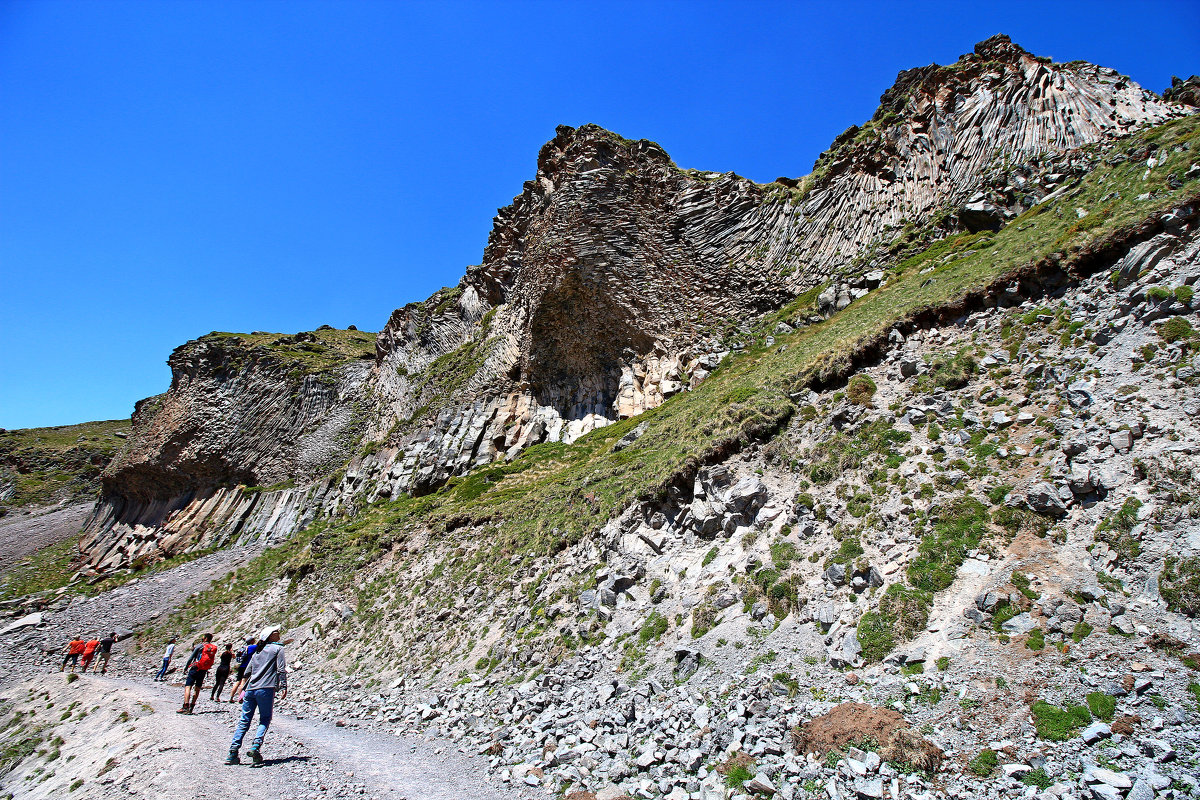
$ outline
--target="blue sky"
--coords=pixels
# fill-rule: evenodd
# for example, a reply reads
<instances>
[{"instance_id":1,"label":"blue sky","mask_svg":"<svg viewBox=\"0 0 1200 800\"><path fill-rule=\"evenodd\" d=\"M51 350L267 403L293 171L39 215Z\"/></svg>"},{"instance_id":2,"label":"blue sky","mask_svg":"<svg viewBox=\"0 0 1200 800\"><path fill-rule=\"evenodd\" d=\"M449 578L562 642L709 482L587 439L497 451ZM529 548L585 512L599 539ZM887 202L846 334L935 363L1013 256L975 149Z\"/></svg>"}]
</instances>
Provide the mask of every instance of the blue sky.
<instances>
[{"instance_id":1,"label":"blue sky","mask_svg":"<svg viewBox=\"0 0 1200 800\"><path fill-rule=\"evenodd\" d=\"M1063 61L1081 58L1119 69L1155 92L1200 68L1200 3L697 3L103 2L7 2L0 7L0 426L12 428L127 417L137 399L166 390L170 377L165 361L173 347L212 330L306 331L323 324L378 330L392 309L458 281L466 265L479 262L493 216L534 174L537 151L559 124L599 123L628 137L657 140L681 166L737 172L759 181L805 174L836 133L869 117L900 69L949 61L999 31L1033 52Z\"/></svg>"}]
</instances>

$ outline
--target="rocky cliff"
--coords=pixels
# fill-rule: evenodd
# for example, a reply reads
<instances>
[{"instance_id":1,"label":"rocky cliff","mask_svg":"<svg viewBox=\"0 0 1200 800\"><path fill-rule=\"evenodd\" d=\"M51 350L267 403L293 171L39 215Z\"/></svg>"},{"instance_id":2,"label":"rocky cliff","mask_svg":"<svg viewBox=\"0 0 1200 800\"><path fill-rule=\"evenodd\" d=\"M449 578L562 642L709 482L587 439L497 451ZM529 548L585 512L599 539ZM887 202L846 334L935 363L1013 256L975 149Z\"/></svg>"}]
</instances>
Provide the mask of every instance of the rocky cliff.
<instances>
[{"instance_id":1,"label":"rocky cliff","mask_svg":"<svg viewBox=\"0 0 1200 800\"><path fill-rule=\"evenodd\" d=\"M452 477L508 459L535 443L572 442L591 431L645 412L699 385L759 320L812 289L822 300L799 326L845 307L881 282L889 247L924 245L956 230L992 230L1069 185L1087 168L1079 149L1187 113L1184 106L1164 101L1111 70L1082 63L1050 64L997 35L951 65L903 71L871 120L840 135L806 178L759 185L735 175L682 170L652 141L630 141L595 126L562 127L538 155L536 176L496 218L481 264L470 268L458 286L395 311L377 337L373 361L355 359L330 382L296 378L261 343L247 353L237 336L189 343L172 357L173 386L161 400L144 404L130 448L107 472L104 497L85 545L95 566L115 566L140 553L288 531L319 513L342 513L379 500L430 492ZM299 486L248 495L237 485L272 486L286 482Z\"/></svg>"}]
</instances>

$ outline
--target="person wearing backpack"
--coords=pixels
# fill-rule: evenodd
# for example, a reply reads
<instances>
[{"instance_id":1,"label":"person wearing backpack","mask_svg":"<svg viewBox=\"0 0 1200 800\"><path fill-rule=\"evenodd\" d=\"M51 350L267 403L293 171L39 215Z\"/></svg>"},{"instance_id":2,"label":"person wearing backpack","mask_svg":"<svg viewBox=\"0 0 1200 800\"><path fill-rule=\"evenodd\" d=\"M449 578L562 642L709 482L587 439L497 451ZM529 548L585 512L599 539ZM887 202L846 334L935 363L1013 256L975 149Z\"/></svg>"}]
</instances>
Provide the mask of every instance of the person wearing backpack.
<instances>
[{"instance_id":1,"label":"person wearing backpack","mask_svg":"<svg viewBox=\"0 0 1200 800\"><path fill-rule=\"evenodd\" d=\"M185 668L187 672L183 705L176 713L190 714L194 712L194 706L200 695L207 672L211 669L215 660L218 647L212 643L213 635L210 633L206 633L193 651Z\"/></svg>"},{"instance_id":2,"label":"person wearing backpack","mask_svg":"<svg viewBox=\"0 0 1200 800\"><path fill-rule=\"evenodd\" d=\"M241 652L239 658L234 687L229 698L229 703L239 702L238 698L246 683L246 671L257 647L257 639L252 637L247 640L246 645Z\"/></svg>"},{"instance_id":3,"label":"person wearing backpack","mask_svg":"<svg viewBox=\"0 0 1200 800\"><path fill-rule=\"evenodd\" d=\"M85 644L82 654L82 672L86 673L95 655L97 648L99 647L100 641L98 637L94 635Z\"/></svg>"},{"instance_id":4,"label":"person wearing backpack","mask_svg":"<svg viewBox=\"0 0 1200 800\"><path fill-rule=\"evenodd\" d=\"M285 699L287 694L287 673L283 647L279 642L281 629L277 626L269 626L262 631L257 648L246 672L247 684L242 705L242 713L234 734L225 764L230 765L241 764L238 753L256 710L259 716L259 724L248 754L252 761L251 767L261 767L263 762L260 750L271 721L277 690L279 701Z\"/></svg>"}]
</instances>

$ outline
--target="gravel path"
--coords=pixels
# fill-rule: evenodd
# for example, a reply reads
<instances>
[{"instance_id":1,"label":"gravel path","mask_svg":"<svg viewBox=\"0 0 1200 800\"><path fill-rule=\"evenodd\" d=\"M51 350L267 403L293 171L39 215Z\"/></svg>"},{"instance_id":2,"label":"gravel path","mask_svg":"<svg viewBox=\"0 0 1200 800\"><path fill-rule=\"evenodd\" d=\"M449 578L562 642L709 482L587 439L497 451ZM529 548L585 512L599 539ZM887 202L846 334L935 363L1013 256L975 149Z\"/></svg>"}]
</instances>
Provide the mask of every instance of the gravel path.
<instances>
[{"instance_id":1,"label":"gravel path","mask_svg":"<svg viewBox=\"0 0 1200 800\"><path fill-rule=\"evenodd\" d=\"M0 798L52 798L83 788L89 798L159 798L168 796L218 800L241 796L304 800L332 797L361 797L382 800L513 800L525 795L492 786L483 759L469 757L445 742L407 738L297 716L293 701L280 703L263 751L268 759L263 768L227 767L223 763L239 712L235 705L209 702L206 694L194 715L177 715L183 687L149 681L153 666L145 656L130 659L123 642L115 648L109 675L84 674L72 681L57 670L58 656L41 650L44 645L58 650L73 634L143 628L255 555L257 549L222 550L91 598L76 598L65 608L47 610L41 625L0 636L0 740L19 749L19 740L32 741L30 749L0 781ZM309 676L296 673L292 683L302 682Z\"/></svg>"},{"instance_id":2,"label":"gravel path","mask_svg":"<svg viewBox=\"0 0 1200 800\"><path fill-rule=\"evenodd\" d=\"M62 737L57 758L30 755L0 781L0 794L32 799L64 797L76 782L92 798L159 798L168 796L218 800L234 797L270 797L282 800L314 800L333 797L359 797L383 800L514 800L522 795L490 786L483 761L431 741L345 729L295 716L286 700L279 705L263 750L266 760L262 768L223 765L238 712L232 704L203 703L198 714L176 715L182 688L145 681L87 675L70 684L57 672L0 687L5 723L19 710L25 715L24 729L45 742Z\"/></svg>"},{"instance_id":3,"label":"gravel path","mask_svg":"<svg viewBox=\"0 0 1200 800\"><path fill-rule=\"evenodd\" d=\"M103 633L124 628L137 631L144 628L149 621L180 606L192 594L207 589L212 582L253 558L261 550L254 548L231 548L212 553L162 572L137 579L111 591L88 598L77 598L67 608L50 614L43 632L51 642L62 639L64 643L77 632Z\"/></svg>"}]
</instances>

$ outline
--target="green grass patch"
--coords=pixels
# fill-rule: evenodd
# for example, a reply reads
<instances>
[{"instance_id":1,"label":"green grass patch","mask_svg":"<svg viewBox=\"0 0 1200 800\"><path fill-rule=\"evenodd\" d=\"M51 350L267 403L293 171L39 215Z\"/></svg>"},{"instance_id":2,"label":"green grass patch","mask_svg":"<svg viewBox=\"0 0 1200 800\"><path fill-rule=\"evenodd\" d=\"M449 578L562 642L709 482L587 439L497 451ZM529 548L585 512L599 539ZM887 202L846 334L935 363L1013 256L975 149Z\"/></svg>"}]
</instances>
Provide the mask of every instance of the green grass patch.
<instances>
[{"instance_id":1,"label":"green grass patch","mask_svg":"<svg viewBox=\"0 0 1200 800\"><path fill-rule=\"evenodd\" d=\"M847 397L852 403L862 406L871 406L873 398L877 390L877 385L868 375L858 374L851 378L847 385L846 391Z\"/></svg>"},{"instance_id":2,"label":"green grass patch","mask_svg":"<svg viewBox=\"0 0 1200 800\"><path fill-rule=\"evenodd\" d=\"M1116 707L1116 700L1111 696L1102 692L1091 692L1086 695L1085 700L1088 708L1093 716L1104 721L1113 721Z\"/></svg>"},{"instance_id":3,"label":"green grass patch","mask_svg":"<svg viewBox=\"0 0 1200 800\"><path fill-rule=\"evenodd\" d=\"M928 622L928 615L932 602L932 594L900 584L893 584L883 593L877 610L867 612L861 617L857 627L857 637L862 648L862 658L869 663L879 661L900 644L924 629Z\"/></svg>"},{"instance_id":4,"label":"green grass patch","mask_svg":"<svg viewBox=\"0 0 1200 800\"><path fill-rule=\"evenodd\" d=\"M1200 557L1181 558L1174 555L1167 555L1164 560L1164 565L1159 577L1159 591L1171 610L1193 617L1200 615Z\"/></svg>"},{"instance_id":5,"label":"green grass patch","mask_svg":"<svg viewBox=\"0 0 1200 800\"><path fill-rule=\"evenodd\" d=\"M77 538L73 538L41 549L15 565L0 578L0 600L6 600L36 593L54 590L67 585L80 566Z\"/></svg>"},{"instance_id":6,"label":"green grass patch","mask_svg":"<svg viewBox=\"0 0 1200 800\"><path fill-rule=\"evenodd\" d=\"M922 537L917 554L906 572L913 587L926 592L936 592L948 587L953 581L969 550L977 548L988 531L990 516L986 507L976 499L969 497L959 497L931 510L932 526Z\"/></svg>"},{"instance_id":7,"label":"green grass patch","mask_svg":"<svg viewBox=\"0 0 1200 800\"><path fill-rule=\"evenodd\" d=\"M272 363L286 368L296 376L329 372L359 360L374 360L377 333L365 331L326 328L298 334L213 332L182 346L180 350L194 348L200 344L225 350L223 363L228 371L238 371L256 363Z\"/></svg>"},{"instance_id":8,"label":"green grass patch","mask_svg":"<svg viewBox=\"0 0 1200 800\"><path fill-rule=\"evenodd\" d=\"M1031 708L1036 734L1040 738L1052 741L1067 741L1074 738L1082 728L1091 722L1091 715L1087 707L1080 705L1073 705L1066 708L1060 708L1039 699Z\"/></svg>"},{"instance_id":9,"label":"green grass patch","mask_svg":"<svg viewBox=\"0 0 1200 800\"><path fill-rule=\"evenodd\" d=\"M980 777L988 777L997 769L999 762L997 752L986 747L968 762L968 770L973 774Z\"/></svg>"},{"instance_id":10,"label":"green grass patch","mask_svg":"<svg viewBox=\"0 0 1200 800\"><path fill-rule=\"evenodd\" d=\"M779 570L785 570L798 556L797 549L793 543L786 541L778 541L771 544L770 551L773 565Z\"/></svg>"}]
</instances>

